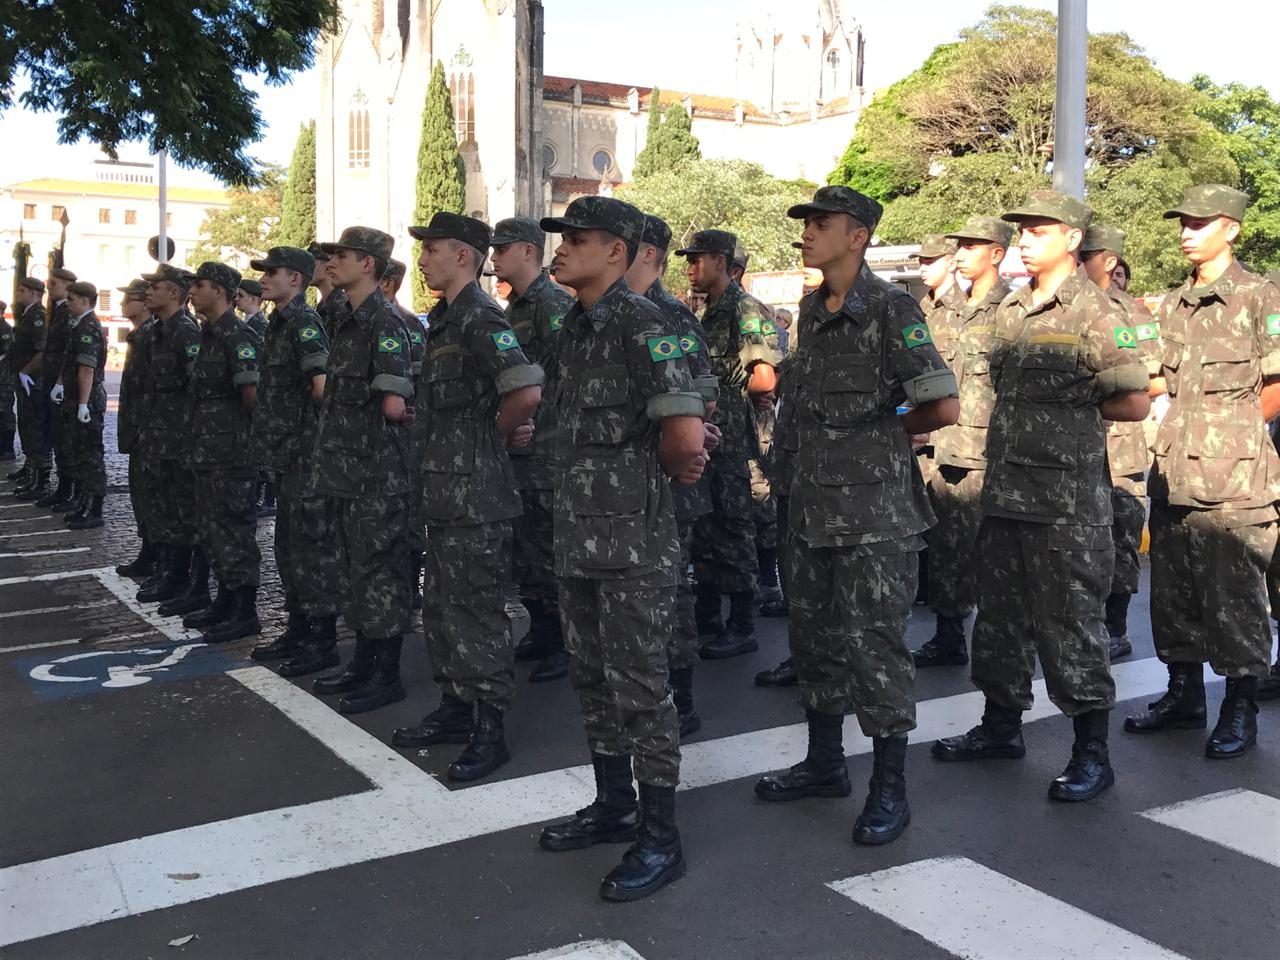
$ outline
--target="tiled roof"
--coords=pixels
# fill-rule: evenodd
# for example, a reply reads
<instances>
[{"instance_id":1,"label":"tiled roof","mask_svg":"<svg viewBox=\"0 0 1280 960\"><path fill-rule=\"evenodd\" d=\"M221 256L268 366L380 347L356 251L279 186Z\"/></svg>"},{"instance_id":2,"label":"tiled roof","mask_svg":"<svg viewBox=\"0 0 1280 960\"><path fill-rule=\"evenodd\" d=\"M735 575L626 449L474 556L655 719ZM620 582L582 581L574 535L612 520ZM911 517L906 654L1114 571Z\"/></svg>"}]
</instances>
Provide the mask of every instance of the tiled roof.
<instances>
[{"instance_id":1,"label":"tiled roof","mask_svg":"<svg viewBox=\"0 0 1280 960\"><path fill-rule=\"evenodd\" d=\"M43 178L5 185L4 189L16 191L93 196L133 198L141 200L158 200L158 187L154 185L50 178ZM223 205L228 205L231 199L224 191L208 189L180 187L168 187L167 198L175 201Z\"/></svg>"},{"instance_id":2,"label":"tiled roof","mask_svg":"<svg viewBox=\"0 0 1280 960\"><path fill-rule=\"evenodd\" d=\"M570 99L574 85L581 86L583 103L625 105L631 89L630 85L552 76L544 76L544 97L557 100ZM696 113L733 117L735 106L740 103L746 116L765 117L767 113L751 103L730 98L688 93L682 91L661 89L660 103L665 106L690 100ZM652 88L636 86L641 110L647 110Z\"/></svg>"},{"instance_id":3,"label":"tiled roof","mask_svg":"<svg viewBox=\"0 0 1280 960\"><path fill-rule=\"evenodd\" d=\"M553 176L551 180L553 200L565 200L584 195L595 195L599 194L600 180L595 178L591 178L560 176Z\"/></svg>"}]
</instances>

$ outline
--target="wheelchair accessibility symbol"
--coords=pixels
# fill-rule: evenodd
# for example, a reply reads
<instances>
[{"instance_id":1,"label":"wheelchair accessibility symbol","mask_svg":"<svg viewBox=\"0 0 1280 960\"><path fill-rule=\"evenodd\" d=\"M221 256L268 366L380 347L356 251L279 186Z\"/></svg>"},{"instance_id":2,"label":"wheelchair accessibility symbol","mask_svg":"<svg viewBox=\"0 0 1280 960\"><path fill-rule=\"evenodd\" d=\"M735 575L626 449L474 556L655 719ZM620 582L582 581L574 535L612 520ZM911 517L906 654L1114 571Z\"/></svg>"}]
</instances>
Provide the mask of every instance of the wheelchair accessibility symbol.
<instances>
[{"instance_id":1,"label":"wheelchair accessibility symbol","mask_svg":"<svg viewBox=\"0 0 1280 960\"><path fill-rule=\"evenodd\" d=\"M141 686L156 682L166 682L223 673L234 665L230 657L212 651L205 643L194 642L117 650L97 650L69 655L52 660L27 659L16 665L25 673L28 682L42 699L61 699Z\"/></svg>"}]
</instances>

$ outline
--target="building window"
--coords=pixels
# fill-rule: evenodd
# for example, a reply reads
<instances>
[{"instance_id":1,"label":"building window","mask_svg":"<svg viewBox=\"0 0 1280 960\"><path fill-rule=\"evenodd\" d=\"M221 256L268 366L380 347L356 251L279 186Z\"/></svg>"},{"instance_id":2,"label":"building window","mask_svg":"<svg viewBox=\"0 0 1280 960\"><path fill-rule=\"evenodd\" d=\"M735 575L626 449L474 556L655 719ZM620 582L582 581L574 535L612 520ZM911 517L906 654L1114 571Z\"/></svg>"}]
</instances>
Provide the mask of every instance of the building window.
<instances>
[{"instance_id":1,"label":"building window","mask_svg":"<svg viewBox=\"0 0 1280 960\"><path fill-rule=\"evenodd\" d=\"M459 144L475 143L475 111L474 107L475 93L474 75L470 73L464 74L451 74L449 83L454 117L455 130Z\"/></svg>"},{"instance_id":2,"label":"building window","mask_svg":"<svg viewBox=\"0 0 1280 960\"><path fill-rule=\"evenodd\" d=\"M554 146L548 143L544 143L542 150L543 164L543 169L544 175L551 175L555 169L558 161L558 156Z\"/></svg>"},{"instance_id":3,"label":"building window","mask_svg":"<svg viewBox=\"0 0 1280 960\"><path fill-rule=\"evenodd\" d=\"M172 211L166 211L165 217L166 227L172 227Z\"/></svg>"},{"instance_id":4,"label":"building window","mask_svg":"<svg viewBox=\"0 0 1280 960\"><path fill-rule=\"evenodd\" d=\"M613 159L611 155L607 150L599 149L593 154L592 165L597 175L603 178L613 168Z\"/></svg>"},{"instance_id":5,"label":"building window","mask_svg":"<svg viewBox=\"0 0 1280 960\"><path fill-rule=\"evenodd\" d=\"M131 265L134 263L136 255L136 247L132 245L128 245L124 247L123 258L125 263Z\"/></svg>"},{"instance_id":6,"label":"building window","mask_svg":"<svg viewBox=\"0 0 1280 960\"><path fill-rule=\"evenodd\" d=\"M111 220L111 213L110 208L100 208L98 212L99 222L101 224L110 224Z\"/></svg>"},{"instance_id":7,"label":"building window","mask_svg":"<svg viewBox=\"0 0 1280 960\"><path fill-rule=\"evenodd\" d=\"M137 210L126 209L124 213L124 223L127 225L137 225Z\"/></svg>"},{"instance_id":8,"label":"building window","mask_svg":"<svg viewBox=\"0 0 1280 960\"><path fill-rule=\"evenodd\" d=\"M25 203L23 206L25 220L32 220L36 219L36 205L32 203Z\"/></svg>"},{"instance_id":9,"label":"building window","mask_svg":"<svg viewBox=\"0 0 1280 960\"><path fill-rule=\"evenodd\" d=\"M65 207L60 205L53 205L51 208L51 219L54 221L61 221L66 214Z\"/></svg>"},{"instance_id":10,"label":"building window","mask_svg":"<svg viewBox=\"0 0 1280 960\"><path fill-rule=\"evenodd\" d=\"M98 292L97 312L102 313L110 313L111 307L111 293L108 289Z\"/></svg>"},{"instance_id":11,"label":"building window","mask_svg":"<svg viewBox=\"0 0 1280 960\"><path fill-rule=\"evenodd\" d=\"M355 110L349 113L348 167L352 169L364 169L370 167L370 122L368 110Z\"/></svg>"}]
</instances>

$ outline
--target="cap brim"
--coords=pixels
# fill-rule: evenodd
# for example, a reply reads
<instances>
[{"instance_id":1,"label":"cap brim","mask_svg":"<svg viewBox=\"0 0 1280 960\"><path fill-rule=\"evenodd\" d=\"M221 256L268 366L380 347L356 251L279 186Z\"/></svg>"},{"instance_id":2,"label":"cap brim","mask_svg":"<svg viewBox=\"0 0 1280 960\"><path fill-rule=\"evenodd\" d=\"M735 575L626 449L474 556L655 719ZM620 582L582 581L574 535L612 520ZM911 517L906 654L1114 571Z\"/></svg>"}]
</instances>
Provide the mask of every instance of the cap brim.
<instances>
[{"instance_id":1,"label":"cap brim","mask_svg":"<svg viewBox=\"0 0 1280 960\"><path fill-rule=\"evenodd\" d=\"M435 230L425 226L410 226L407 231L412 238L422 241L447 238L445 232L437 229Z\"/></svg>"},{"instance_id":2,"label":"cap brim","mask_svg":"<svg viewBox=\"0 0 1280 960\"><path fill-rule=\"evenodd\" d=\"M977 235L976 233L967 233L963 232L944 233L944 239L961 241L962 240L976 241L986 243L997 244L1001 242L990 237Z\"/></svg>"},{"instance_id":3,"label":"cap brim","mask_svg":"<svg viewBox=\"0 0 1280 960\"><path fill-rule=\"evenodd\" d=\"M1165 211L1163 215L1164 220L1184 217L1205 218L1223 216L1233 220L1237 219L1232 214L1216 209L1198 208L1185 205Z\"/></svg>"},{"instance_id":4,"label":"cap brim","mask_svg":"<svg viewBox=\"0 0 1280 960\"><path fill-rule=\"evenodd\" d=\"M819 213L842 213L852 216L856 216L845 208L820 202L810 202L791 206L787 212L787 217L794 219L802 219L812 214Z\"/></svg>"},{"instance_id":5,"label":"cap brim","mask_svg":"<svg viewBox=\"0 0 1280 960\"><path fill-rule=\"evenodd\" d=\"M1058 216L1034 209L1016 209L1000 215L1001 220L1015 224L1027 219L1041 219L1066 224L1067 221Z\"/></svg>"},{"instance_id":6,"label":"cap brim","mask_svg":"<svg viewBox=\"0 0 1280 960\"><path fill-rule=\"evenodd\" d=\"M539 222L540 229L547 233L562 233L566 230L573 229L589 230L594 229L603 229L612 233L605 228L593 224L561 218L542 218Z\"/></svg>"},{"instance_id":7,"label":"cap brim","mask_svg":"<svg viewBox=\"0 0 1280 960\"><path fill-rule=\"evenodd\" d=\"M506 246L516 243L527 243L536 244L536 242L525 238L508 236L494 236L490 242L490 247L494 248Z\"/></svg>"},{"instance_id":8,"label":"cap brim","mask_svg":"<svg viewBox=\"0 0 1280 960\"><path fill-rule=\"evenodd\" d=\"M255 270L262 272L274 268L286 266L286 264L268 259L266 260L250 260L250 267Z\"/></svg>"}]
</instances>

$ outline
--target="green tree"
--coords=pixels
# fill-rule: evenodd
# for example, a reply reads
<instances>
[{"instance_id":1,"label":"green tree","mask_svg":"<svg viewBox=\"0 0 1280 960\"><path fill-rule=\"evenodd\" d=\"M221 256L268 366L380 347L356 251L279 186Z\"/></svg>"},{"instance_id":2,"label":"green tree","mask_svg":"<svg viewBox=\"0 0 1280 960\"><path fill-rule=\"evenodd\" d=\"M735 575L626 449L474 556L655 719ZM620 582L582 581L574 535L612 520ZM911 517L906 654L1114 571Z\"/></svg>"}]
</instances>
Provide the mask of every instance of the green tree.
<instances>
[{"instance_id":1,"label":"green tree","mask_svg":"<svg viewBox=\"0 0 1280 960\"><path fill-rule=\"evenodd\" d=\"M284 186L280 222L275 238L277 244L305 248L316 238L316 155L315 122L311 121L301 125Z\"/></svg>"},{"instance_id":2,"label":"green tree","mask_svg":"<svg viewBox=\"0 0 1280 960\"><path fill-rule=\"evenodd\" d=\"M672 103L663 109L660 102L660 91L656 87L651 91L645 144L638 155L633 170L633 179L639 180L663 171L675 169L688 162L700 159L701 155L699 142L691 130L691 119L681 103Z\"/></svg>"},{"instance_id":3,"label":"green tree","mask_svg":"<svg viewBox=\"0 0 1280 960\"><path fill-rule=\"evenodd\" d=\"M261 258L269 247L277 244L285 184L284 170L277 166L266 166L252 186L233 187L230 191L230 204L227 208L211 212L202 223L200 241L193 249L187 264L193 269L203 262L210 260L225 262L242 271L246 270L251 259Z\"/></svg>"},{"instance_id":4,"label":"green tree","mask_svg":"<svg viewBox=\"0 0 1280 960\"><path fill-rule=\"evenodd\" d=\"M1049 12L1013 6L992 6L978 24L962 32L959 41L938 46L920 68L888 89L862 112L853 139L829 179L859 189L887 205L878 233L887 242L911 242L926 233L953 228L971 214L997 212L1020 200L1028 189L1050 184L1054 129L1056 18ZM1127 35L1101 33L1088 38L1086 197L1101 219L1129 232L1126 259L1131 263L1135 291L1162 290L1185 276L1173 226L1159 217L1188 184L1202 179L1235 184L1240 173L1222 134L1198 112L1206 97L1199 92L1160 73Z\"/></svg>"},{"instance_id":5,"label":"green tree","mask_svg":"<svg viewBox=\"0 0 1280 960\"><path fill-rule=\"evenodd\" d=\"M699 230L714 228L732 231L750 255L753 270L796 268L798 262L796 251L789 245L799 237L800 226L785 215L788 207L811 198L816 186L802 181L783 181L769 175L760 165L736 160L691 160L679 169L662 170L618 189L616 196L664 219L672 229L672 252ZM673 255L664 281L672 291L688 289L684 260Z\"/></svg>"},{"instance_id":6,"label":"green tree","mask_svg":"<svg viewBox=\"0 0 1280 960\"><path fill-rule=\"evenodd\" d=\"M437 60L430 80L422 113L420 142L417 157L417 176L415 190L414 224L426 224L436 212L464 213L465 200L465 169L458 151L452 108L442 63ZM411 263L413 309L417 312L425 312L432 302L419 270ZM414 242L414 262L421 255L421 242Z\"/></svg>"},{"instance_id":7,"label":"green tree","mask_svg":"<svg viewBox=\"0 0 1280 960\"><path fill-rule=\"evenodd\" d=\"M245 151L261 138L263 124L254 94L245 79L258 75L274 86L287 83L293 73L312 66L321 33L338 25L338 0L136 0L102 3L24 0L4 3L0 23L0 111L17 101L29 109L59 113L59 139L66 144L88 139L100 144L114 158L121 143L144 140L155 153L165 148L178 163L206 170L230 184L252 184L258 165Z\"/></svg>"}]
</instances>

